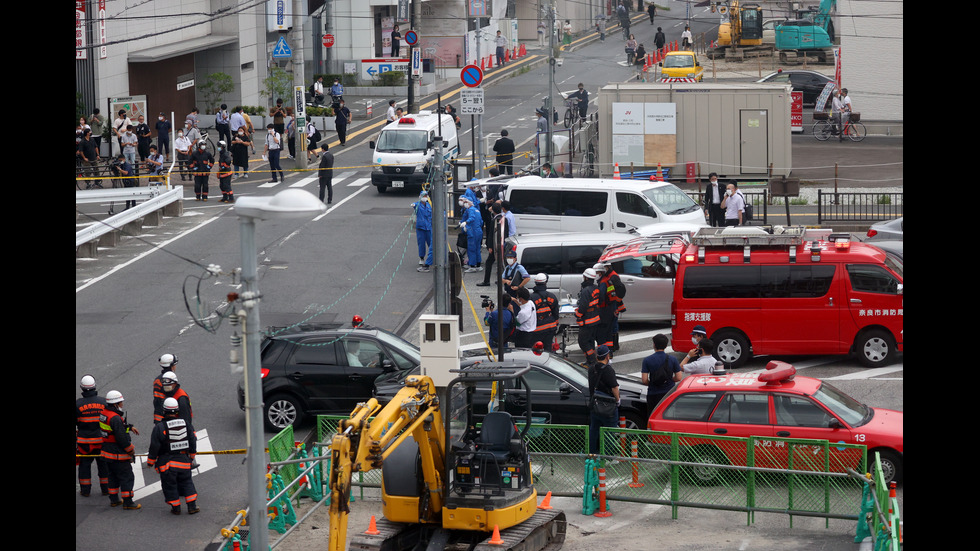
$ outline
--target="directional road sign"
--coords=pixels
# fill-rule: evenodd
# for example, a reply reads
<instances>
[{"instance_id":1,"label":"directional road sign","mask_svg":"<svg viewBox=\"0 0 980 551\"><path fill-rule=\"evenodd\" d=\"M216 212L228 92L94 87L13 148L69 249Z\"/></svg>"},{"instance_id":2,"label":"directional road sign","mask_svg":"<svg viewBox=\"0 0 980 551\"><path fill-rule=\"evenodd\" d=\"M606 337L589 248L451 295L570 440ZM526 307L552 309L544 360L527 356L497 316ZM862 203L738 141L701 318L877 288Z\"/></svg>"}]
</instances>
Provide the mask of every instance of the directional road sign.
<instances>
[{"instance_id":1,"label":"directional road sign","mask_svg":"<svg viewBox=\"0 0 980 551\"><path fill-rule=\"evenodd\" d=\"M483 71L477 66L472 64L464 67L461 72L461 80L464 85L468 87L476 87L480 85L483 79Z\"/></svg>"}]
</instances>

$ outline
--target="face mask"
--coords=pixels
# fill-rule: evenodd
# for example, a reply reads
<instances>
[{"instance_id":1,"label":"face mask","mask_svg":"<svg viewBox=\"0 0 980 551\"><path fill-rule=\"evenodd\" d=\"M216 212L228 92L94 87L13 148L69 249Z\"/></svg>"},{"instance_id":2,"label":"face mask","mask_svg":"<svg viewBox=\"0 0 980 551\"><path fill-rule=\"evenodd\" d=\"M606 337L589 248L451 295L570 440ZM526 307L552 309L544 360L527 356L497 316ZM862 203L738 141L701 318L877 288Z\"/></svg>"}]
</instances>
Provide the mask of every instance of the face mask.
<instances>
[{"instance_id":1,"label":"face mask","mask_svg":"<svg viewBox=\"0 0 980 551\"><path fill-rule=\"evenodd\" d=\"M694 345L698 344L698 342L699 342L697 338L692 336L691 340Z\"/></svg>"},{"instance_id":2,"label":"face mask","mask_svg":"<svg viewBox=\"0 0 980 551\"><path fill-rule=\"evenodd\" d=\"M164 117L160 116L162 117L158 117L158 120L163 121L164 119Z\"/></svg>"},{"instance_id":3,"label":"face mask","mask_svg":"<svg viewBox=\"0 0 980 551\"><path fill-rule=\"evenodd\" d=\"M507 261L508 265L511 265L515 263L516 261L516 259L512 258L508 258Z\"/></svg>"},{"instance_id":4,"label":"face mask","mask_svg":"<svg viewBox=\"0 0 980 551\"><path fill-rule=\"evenodd\" d=\"M178 135L179 138L182 138L184 136L183 132L179 132Z\"/></svg>"}]
</instances>

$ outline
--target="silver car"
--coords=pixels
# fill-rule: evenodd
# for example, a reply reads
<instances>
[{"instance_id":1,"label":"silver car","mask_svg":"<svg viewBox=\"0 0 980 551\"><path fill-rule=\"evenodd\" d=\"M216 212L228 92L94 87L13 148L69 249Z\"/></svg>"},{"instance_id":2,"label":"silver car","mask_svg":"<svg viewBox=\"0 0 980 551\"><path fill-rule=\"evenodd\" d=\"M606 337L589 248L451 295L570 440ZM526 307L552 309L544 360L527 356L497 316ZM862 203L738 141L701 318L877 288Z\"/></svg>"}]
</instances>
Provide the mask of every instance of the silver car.
<instances>
[{"instance_id":1,"label":"silver car","mask_svg":"<svg viewBox=\"0 0 980 551\"><path fill-rule=\"evenodd\" d=\"M866 235L865 241L886 240L903 240L903 235L904 217L900 217L896 219L877 223L871 225Z\"/></svg>"}]
</instances>

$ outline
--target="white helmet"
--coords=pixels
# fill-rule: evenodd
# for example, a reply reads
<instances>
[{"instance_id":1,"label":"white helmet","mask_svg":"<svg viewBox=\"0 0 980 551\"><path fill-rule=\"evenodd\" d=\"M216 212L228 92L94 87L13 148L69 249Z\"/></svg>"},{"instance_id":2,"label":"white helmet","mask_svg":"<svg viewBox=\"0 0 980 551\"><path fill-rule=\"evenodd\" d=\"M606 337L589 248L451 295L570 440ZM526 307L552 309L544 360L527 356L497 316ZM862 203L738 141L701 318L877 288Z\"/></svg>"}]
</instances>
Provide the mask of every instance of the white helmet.
<instances>
[{"instance_id":1,"label":"white helmet","mask_svg":"<svg viewBox=\"0 0 980 551\"><path fill-rule=\"evenodd\" d=\"M588 268L584 271L583 275L585 278L594 279L598 276L594 268Z\"/></svg>"},{"instance_id":2,"label":"white helmet","mask_svg":"<svg viewBox=\"0 0 980 551\"><path fill-rule=\"evenodd\" d=\"M174 397L169 397L164 400L163 404L163 408L166 410L176 411L179 407L178 401Z\"/></svg>"},{"instance_id":3,"label":"white helmet","mask_svg":"<svg viewBox=\"0 0 980 551\"><path fill-rule=\"evenodd\" d=\"M161 375L161 383L165 392L170 392L174 390L174 386L179 382L175 373L171 371L167 371Z\"/></svg>"},{"instance_id":4,"label":"white helmet","mask_svg":"<svg viewBox=\"0 0 980 551\"><path fill-rule=\"evenodd\" d=\"M606 264L602 263L597 263L593 266L593 270L597 272L605 272L607 269Z\"/></svg>"},{"instance_id":5,"label":"white helmet","mask_svg":"<svg viewBox=\"0 0 980 551\"><path fill-rule=\"evenodd\" d=\"M544 273L539 273L534 276L534 282L537 283L546 283L548 280L548 276Z\"/></svg>"},{"instance_id":6,"label":"white helmet","mask_svg":"<svg viewBox=\"0 0 980 551\"><path fill-rule=\"evenodd\" d=\"M80 385L81 390L96 390L96 382L93 376L89 375L86 375L81 378Z\"/></svg>"},{"instance_id":7,"label":"white helmet","mask_svg":"<svg viewBox=\"0 0 980 551\"><path fill-rule=\"evenodd\" d=\"M110 390L106 395L106 402L109 404L115 404L120 403L124 401L123 395L119 391L115 390Z\"/></svg>"},{"instance_id":8,"label":"white helmet","mask_svg":"<svg viewBox=\"0 0 980 551\"><path fill-rule=\"evenodd\" d=\"M178 360L176 356L170 353L162 354L159 359L159 363L162 368L171 368L177 364Z\"/></svg>"}]
</instances>

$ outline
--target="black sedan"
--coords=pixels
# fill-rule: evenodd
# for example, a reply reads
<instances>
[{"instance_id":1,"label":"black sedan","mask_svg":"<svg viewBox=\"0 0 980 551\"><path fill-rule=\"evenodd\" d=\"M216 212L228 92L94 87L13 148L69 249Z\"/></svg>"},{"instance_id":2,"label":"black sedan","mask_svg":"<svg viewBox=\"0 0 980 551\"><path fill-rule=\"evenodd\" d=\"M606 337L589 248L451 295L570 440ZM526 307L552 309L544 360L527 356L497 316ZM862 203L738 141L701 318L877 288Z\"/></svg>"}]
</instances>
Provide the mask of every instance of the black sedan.
<instances>
[{"instance_id":1,"label":"black sedan","mask_svg":"<svg viewBox=\"0 0 980 551\"><path fill-rule=\"evenodd\" d=\"M802 102L804 106L813 106L816 100L828 82L832 82L831 78L818 72L807 70L780 70L756 81L760 83L790 83L793 91L802 91L803 95Z\"/></svg>"},{"instance_id":2,"label":"black sedan","mask_svg":"<svg viewBox=\"0 0 980 551\"><path fill-rule=\"evenodd\" d=\"M261 346L262 368L262 388L265 424L268 430L276 431L301 422L307 414L336 414L349 415L358 402L367 401L372 395L375 379L384 374L397 374L417 368L420 364L420 352L416 346L385 330L361 325L356 328L339 324L305 324L287 328L268 328ZM244 379L239 382L237 395L240 408L245 408Z\"/></svg>"},{"instance_id":3,"label":"black sedan","mask_svg":"<svg viewBox=\"0 0 980 551\"><path fill-rule=\"evenodd\" d=\"M533 369L524 377L531 389L532 411L533 421L555 424L589 425L588 397L589 393L587 369L580 365L568 361L557 355L520 349L506 352L505 359L510 360L528 362ZM620 415L626 417L626 427L632 429L644 429L646 415L646 387L635 377L618 373L621 400ZM403 385L405 378L411 374L416 374L418 369L379 377L375 386L375 395L382 404L391 400ZM502 408L516 417L523 418L526 412L524 388L505 388L505 395L501 400ZM468 355L460 362L463 369L478 363L491 361L486 355ZM478 388L474 403L484 407L490 402L490 388ZM476 413L480 415L487 413L485 409Z\"/></svg>"}]
</instances>

